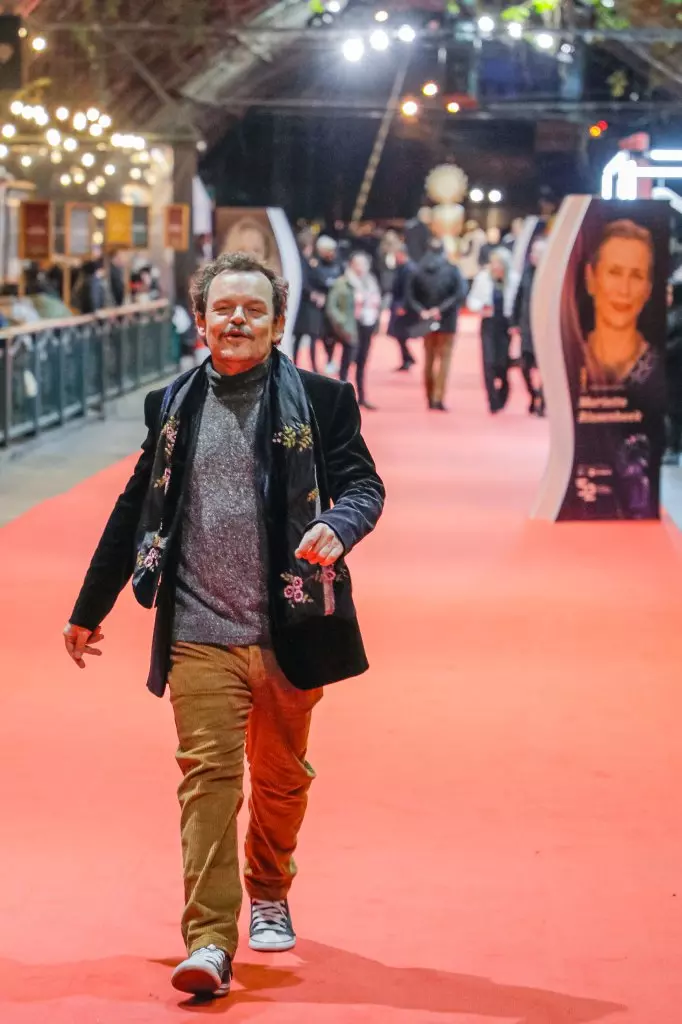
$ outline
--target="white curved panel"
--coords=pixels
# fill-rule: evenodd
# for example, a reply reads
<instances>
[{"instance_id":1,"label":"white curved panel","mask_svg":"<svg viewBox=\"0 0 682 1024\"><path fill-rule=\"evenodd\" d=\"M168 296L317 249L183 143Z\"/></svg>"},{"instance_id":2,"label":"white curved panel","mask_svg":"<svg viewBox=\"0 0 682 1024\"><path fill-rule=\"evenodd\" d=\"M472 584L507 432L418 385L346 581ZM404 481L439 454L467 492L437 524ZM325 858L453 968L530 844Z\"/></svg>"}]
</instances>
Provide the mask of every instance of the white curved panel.
<instances>
[{"instance_id":1,"label":"white curved panel","mask_svg":"<svg viewBox=\"0 0 682 1024\"><path fill-rule=\"evenodd\" d=\"M291 356L293 352L293 328L295 324L301 298L302 282L301 261L297 244L293 232L283 209L279 208L267 208L268 217L277 243L281 261L283 275L289 284L289 292L288 309L284 333L280 349L287 355Z\"/></svg>"}]
</instances>

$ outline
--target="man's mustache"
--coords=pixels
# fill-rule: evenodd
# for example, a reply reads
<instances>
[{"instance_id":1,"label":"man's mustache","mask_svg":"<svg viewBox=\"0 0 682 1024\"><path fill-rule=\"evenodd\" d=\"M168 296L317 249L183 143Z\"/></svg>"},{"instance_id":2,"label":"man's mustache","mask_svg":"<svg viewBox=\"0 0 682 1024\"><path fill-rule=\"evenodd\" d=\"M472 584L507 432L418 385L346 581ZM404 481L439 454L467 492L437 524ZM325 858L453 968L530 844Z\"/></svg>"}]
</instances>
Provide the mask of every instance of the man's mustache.
<instances>
[{"instance_id":1,"label":"man's mustache","mask_svg":"<svg viewBox=\"0 0 682 1024\"><path fill-rule=\"evenodd\" d=\"M222 335L223 338L234 336L249 338L253 338L252 332L247 328L233 326L224 331Z\"/></svg>"}]
</instances>

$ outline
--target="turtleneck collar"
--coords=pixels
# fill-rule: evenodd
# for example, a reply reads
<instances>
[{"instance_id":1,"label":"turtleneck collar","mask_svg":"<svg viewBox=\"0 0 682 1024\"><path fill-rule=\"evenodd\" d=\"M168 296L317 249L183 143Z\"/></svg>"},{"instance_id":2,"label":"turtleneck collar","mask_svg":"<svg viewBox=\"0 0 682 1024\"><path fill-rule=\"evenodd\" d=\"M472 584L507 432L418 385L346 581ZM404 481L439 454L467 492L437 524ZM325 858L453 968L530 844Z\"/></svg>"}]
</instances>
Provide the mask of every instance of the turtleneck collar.
<instances>
[{"instance_id":1,"label":"turtleneck collar","mask_svg":"<svg viewBox=\"0 0 682 1024\"><path fill-rule=\"evenodd\" d=\"M241 391L252 386L256 386L264 380L268 372L271 356L268 359L244 372L230 376L218 374L209 358L206 364L206 373L212 390L217 394L226 394Z\"/></svg>"}]
</instances>

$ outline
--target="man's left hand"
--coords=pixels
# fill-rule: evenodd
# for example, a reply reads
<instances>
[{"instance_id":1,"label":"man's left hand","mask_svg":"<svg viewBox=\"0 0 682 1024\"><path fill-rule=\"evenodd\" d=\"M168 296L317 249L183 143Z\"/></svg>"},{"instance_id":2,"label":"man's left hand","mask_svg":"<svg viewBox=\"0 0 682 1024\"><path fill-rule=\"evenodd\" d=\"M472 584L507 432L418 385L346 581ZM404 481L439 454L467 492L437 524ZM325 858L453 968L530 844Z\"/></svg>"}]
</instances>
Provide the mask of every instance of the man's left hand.
<instances>
[{"instance_id":1,"label":"man's left hand","mask_svg":"<svg viewBox=\"0 0 682 1024\"><path fill-rule=\"evenodd\" d=\"M331 565L340 558L344 550L341 542L334 531L324 523L317 523L308 530L302 539L295 554L297 558L304 560L312 564L318 564L324 566Z\"/></svg>"}]
</instances>

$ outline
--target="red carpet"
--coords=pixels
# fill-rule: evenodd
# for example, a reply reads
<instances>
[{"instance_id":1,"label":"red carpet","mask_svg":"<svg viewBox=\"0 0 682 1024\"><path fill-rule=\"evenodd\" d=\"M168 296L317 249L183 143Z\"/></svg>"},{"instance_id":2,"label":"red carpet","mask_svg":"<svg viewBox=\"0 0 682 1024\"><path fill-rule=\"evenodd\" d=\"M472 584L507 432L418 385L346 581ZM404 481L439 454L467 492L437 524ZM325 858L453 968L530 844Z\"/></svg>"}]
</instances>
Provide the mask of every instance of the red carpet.
<instances>
[{"instance_id":1,"label":"red carpet","mask_svg":"<svg viewBox=\"0 0 682 1024\"><path fill-rule=\"evenodd\" d=\"M678 788L682 772L682 566L678 536L671 525L553 526L526 520L544 463L546 424L526 416L522 381L515 379L512 408L493 420L485 411L471 320L460 338L447 415L426 413L417 376L393 374L396 355L390 342L378 342L371 370L371 397L382 408L366 418L366 432L389 489L385 519L351 561L373 671L364 678L331 687L317 713L310 757L318 772L302 839L292 906L300 941L295 953L257 957L241 949L231 999L204 1008L185 1003L169 986L170 966L183 955L178 928L181 894L173 731L169 706L148 695L143 685L151 619L126 595L105 626L105 657L81 674L66 661L59 636L96 537L130 463L106 472L0 530L2 821L0 971L0 1024L153 1024L187 1019L187 1012L267 1024L570 1024L613 1020L636 1024L678 1024L682 1019L682 821Z\"/></svg>"}]
</instances>

